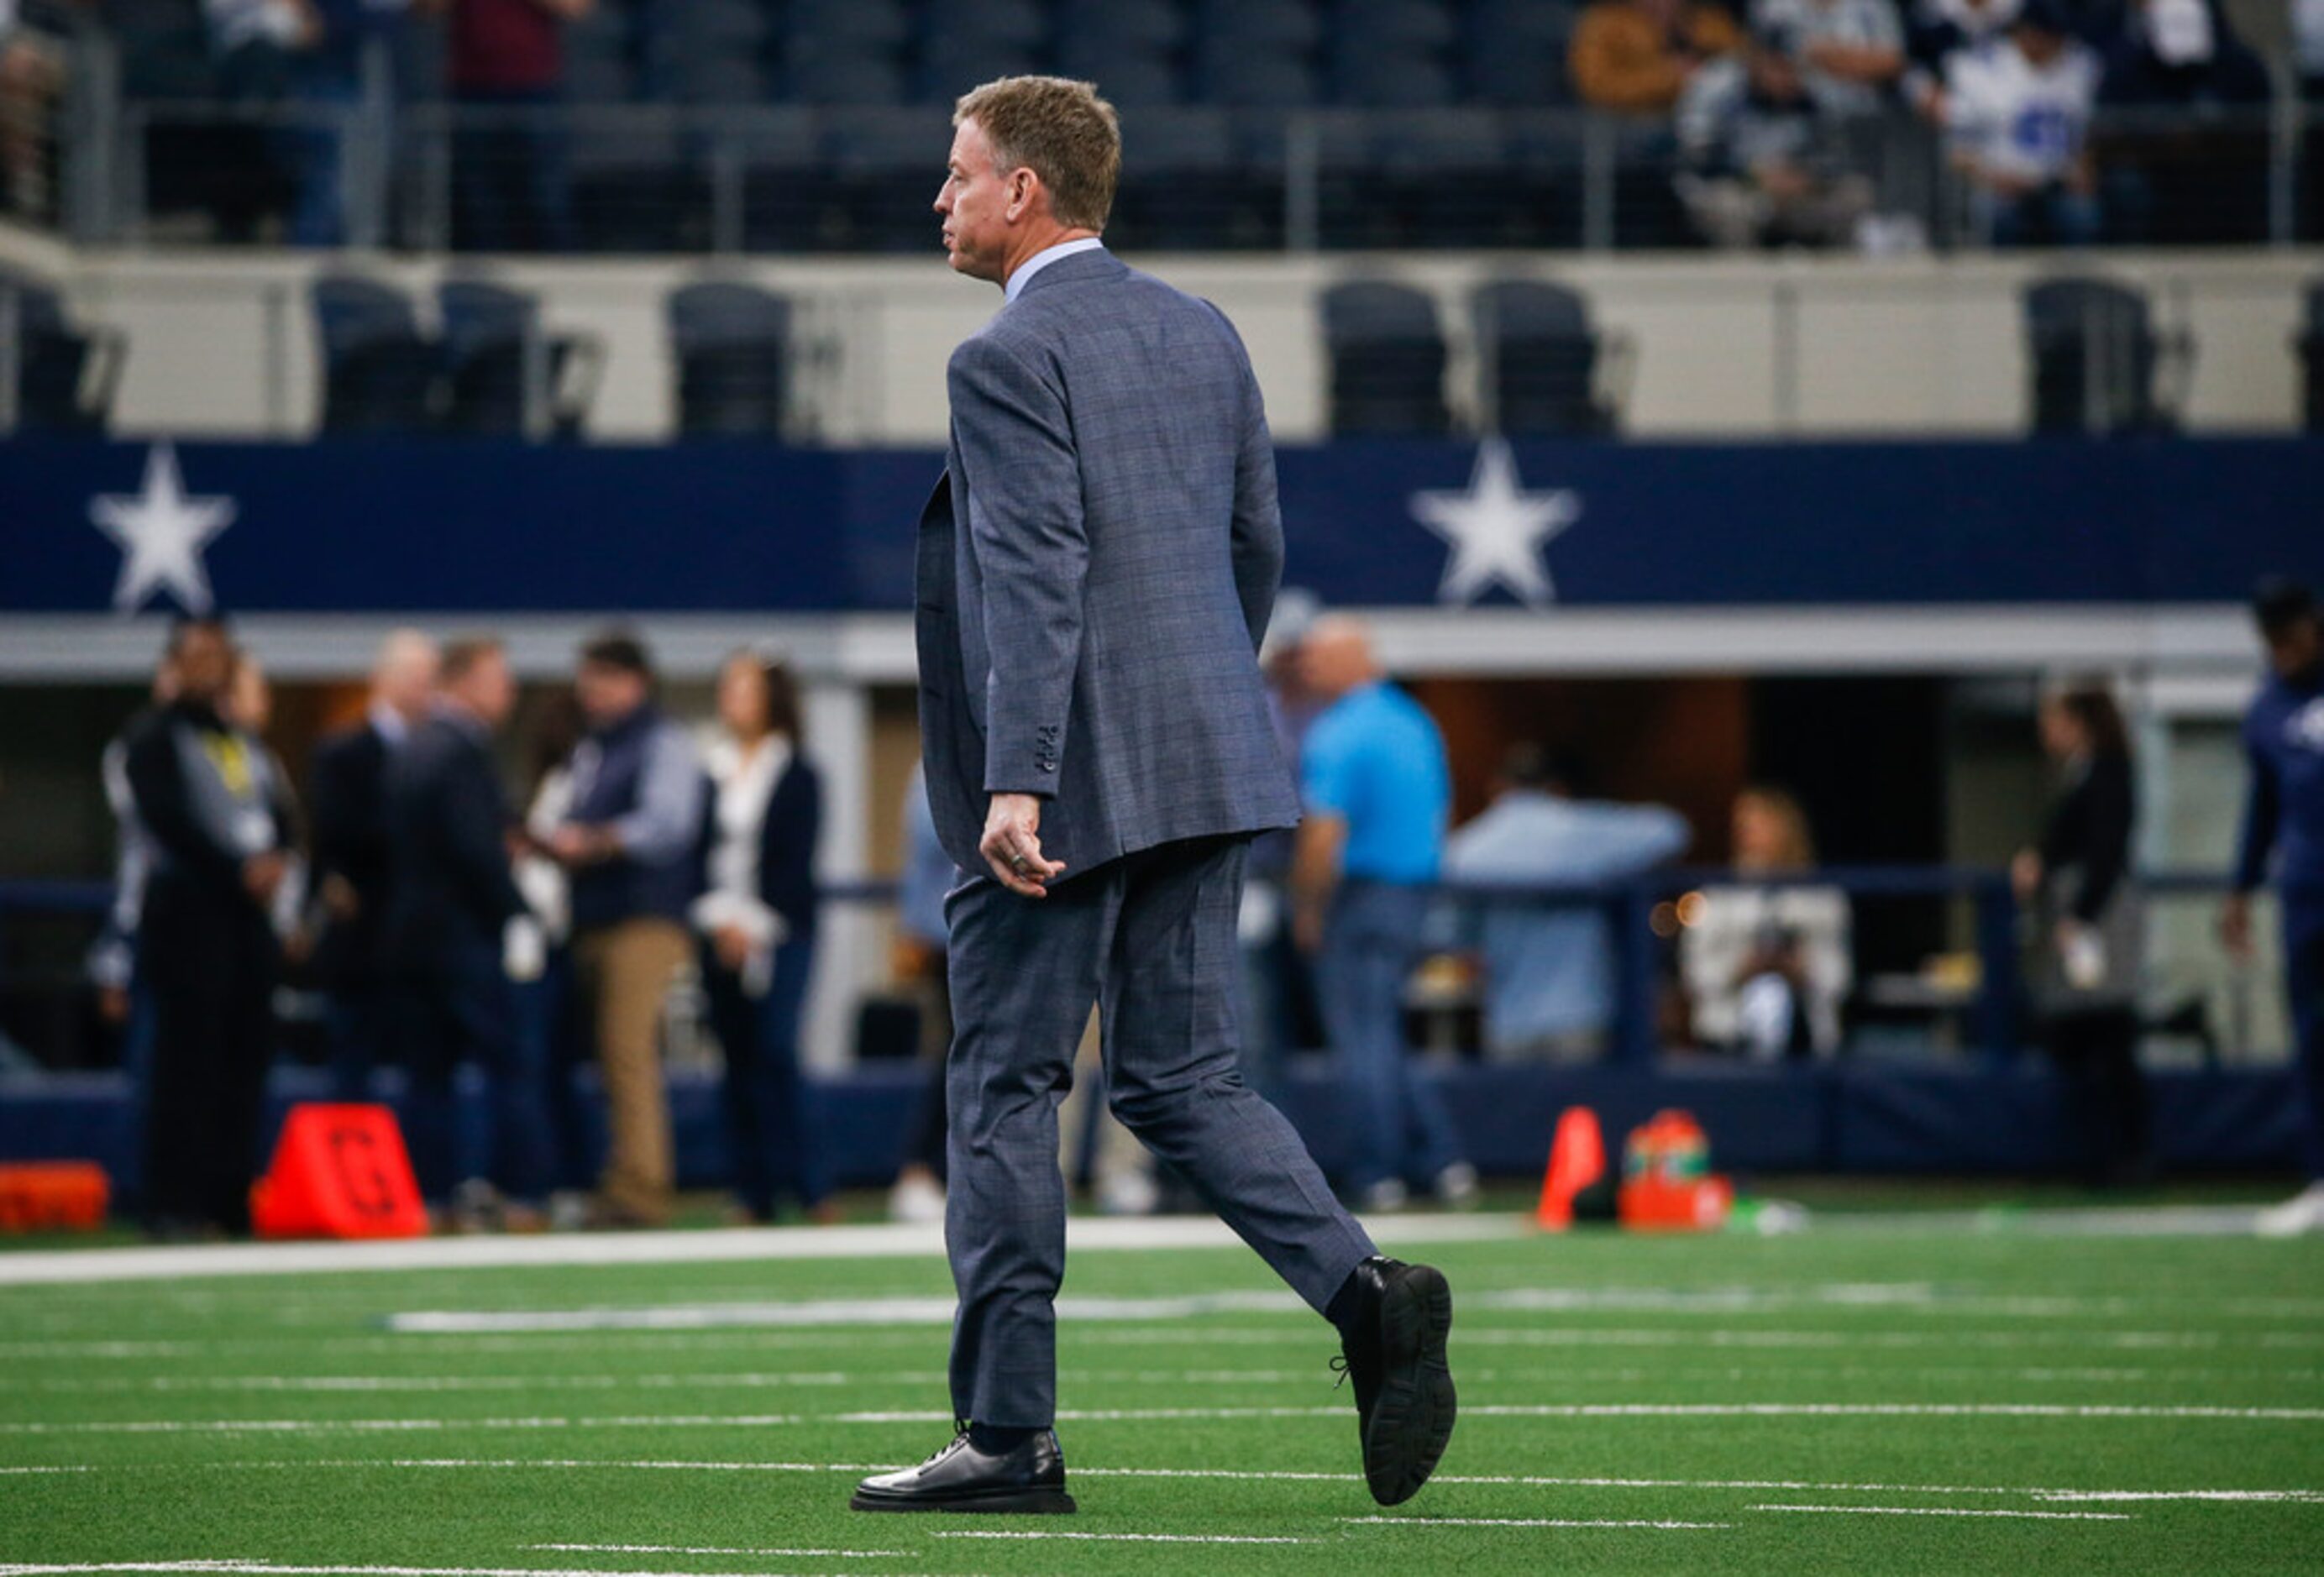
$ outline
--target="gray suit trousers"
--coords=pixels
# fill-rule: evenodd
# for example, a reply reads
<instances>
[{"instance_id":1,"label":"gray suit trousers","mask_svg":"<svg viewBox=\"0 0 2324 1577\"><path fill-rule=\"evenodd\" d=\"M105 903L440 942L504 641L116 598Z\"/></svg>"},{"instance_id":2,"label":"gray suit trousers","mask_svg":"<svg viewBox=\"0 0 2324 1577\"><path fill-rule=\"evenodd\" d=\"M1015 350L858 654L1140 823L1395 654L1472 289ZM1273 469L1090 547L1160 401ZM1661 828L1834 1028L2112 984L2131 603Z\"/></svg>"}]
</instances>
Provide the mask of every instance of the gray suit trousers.
<instances>
[{"instance_id":1,"label":"gray suit trousers","mask_svg":"<svg viewBox=\"0 0 2324 1577\"><path fill-rule=\"evenodd\" d=\"M1046 1427L1056 1416L1055 1297L1065 1270L1065 1194L1058 1166L1057 1108L1070 1086L1074 1053L1093 1003L1098 1006L1111 1110L1158 1157L1177 1169L1231 1228L1319 1313L1375 1245L1335 1199L1294 1128L1242 1082L1238 1057L1239 954L1236 927L1249 839L1231 835L1161 844L1065 881L1038 900L1017 897L988 876L973 877L948 899L950 978L955 1024L948 1069L950 1176L945 1238L959 1299L950 1372L955 1415L999 1427Z\"/></svg>"}]
</instances>

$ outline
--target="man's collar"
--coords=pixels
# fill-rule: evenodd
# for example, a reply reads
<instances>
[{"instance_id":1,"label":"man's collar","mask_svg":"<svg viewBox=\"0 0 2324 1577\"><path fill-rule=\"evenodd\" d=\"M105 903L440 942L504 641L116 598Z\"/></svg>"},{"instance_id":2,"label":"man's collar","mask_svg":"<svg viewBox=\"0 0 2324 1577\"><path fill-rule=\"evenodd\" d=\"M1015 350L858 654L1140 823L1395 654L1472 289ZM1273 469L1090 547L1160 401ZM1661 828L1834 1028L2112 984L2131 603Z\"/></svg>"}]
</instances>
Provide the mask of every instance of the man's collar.
<instances>
[{"instance_id":1,"label":"man's collar","mask_svg":"<svg viewBox=\"0 0 2324 1577\"><path fill-rule=\"evenodd\" d=\"M393 708L383 703L375 703L369 709L368 720L371 727L391 746L401 745L408 736L410 725L406 719Z\"/></svg>"},{"instance_id":2,"label":"man's collar","mask_svg":"<svg viewBox=\"0 0 2324 1577\"><path fill-rule=\"evenodd\" d=\"M1037 253L1021 263L1009 278L1004 287L1004 305L1015 302L1037 273L1055 263L1083 253L1103 248L1102 239L1097 236L1085 237L1057 243Z\"/></svg>"}]
</instances>

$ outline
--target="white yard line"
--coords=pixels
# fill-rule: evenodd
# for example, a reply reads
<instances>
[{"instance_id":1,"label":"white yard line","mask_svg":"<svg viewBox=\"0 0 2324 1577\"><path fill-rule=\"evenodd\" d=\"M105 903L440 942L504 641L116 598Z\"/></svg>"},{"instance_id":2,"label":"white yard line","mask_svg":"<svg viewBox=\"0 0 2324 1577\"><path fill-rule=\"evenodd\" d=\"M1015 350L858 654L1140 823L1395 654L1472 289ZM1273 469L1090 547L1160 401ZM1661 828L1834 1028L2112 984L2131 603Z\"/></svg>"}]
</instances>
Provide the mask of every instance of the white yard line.
<instances>
[{"instance_id":1,"label":"white yard line","mask_svg":"<svg viewBox=\"0 0 2324 1577\"><path fill-rule=\"evenodd\" d=\"M75 1577L87 1573L215 1573L243 1577L705 1577L701 1572L621 1571L591 1568L564 1570L533 1567L436 1567L347 1563L288 1563L235 1559L0 1564L0 1577ZM720 1573L717 1577L746 1577L742 1574Z\"/></svg>"},{"instance_id":2,"label":"white yard line","mask_svg":"<svg viewBox=\"0 0 2324 1577\"><path fill-rule=\"evenodd\" d=\"M620 1429L752 1429L798 1425L926 1425L952 1423L949 1410L909 1409L843 1412L830 1415L638 1415L580 1417L549 1416L477 1418L405 1417L355 1419L118 1420L51 1422L0 1421L0 1435L395 1433ZM2017 1403L1709 1403L1705 1404L1588 1403L1526 1405L1471 1405L1462 1412L1472 1418L1884 1417L1983 1417L2312 1423L2324 1420L2324 1407ZM1314 1406L1181 1407L1059 1410L1060 1423L1159 1422L1346 1417L1352 1410L1344 1405Z\"/></svg>"},{"instance_id":3,"label":"white yard line","mask_svg":"<svg viewBox=\"0 0 2324 1577\"><path fill-rule=\"evenodd\" d=\"M162 1278L540 1267L610 1266L901 1257L942 1258L941 1226L881 1225L423 1239L383 1242L261 1244L32 1251L0 1256L0 1286L62 1285ZM1084 1251L1236 1247L1240 1242L1224 1225L1206 1216L1139 1219L1075 1218L1068 1222L1068 1249ZM1520 1215L1396 1215L1366 1222L1383 1246L1508 1240L1533 1231Z\"/></svg>"},{"instance_id":4,"label":"white yard line","mask_svg":"<svg viewBox=\"0 0 2324 1577\"><path fill-rule=\"evenodd\" d=\"M2045 1501L2202 1501L2324 1504L2324 1489L2071 1489L2037 1486L1917 1484L1897 1482L1616 1476L1437 1473L1430 1481L1438 1485L1568 1489L1779 1491L2031 1499ZM614 1471L858 1474L890 1471L899 1464L867 1462L828 1463L650 1459L302 1459L199 1463L202 1471L346 1470L536 1471ZM1357 1483L1361 1475L1347 1471L1075 1466L1071 1474L1080 1478ZM23 1468L21 1472L125 1472L183 1471L183 1463L142 1463Z\"/></svg>"},{"instance_id":5,"label":"white yard line","mask_svg":"<svg viewBox=\"0 0 2324 1577\"><path fill-rule=\"evenodd\" d=\"M1507 1518L1419 1517L1367 1517L1340 1518L1342 1523L1361 1526L1381 1526L1416 1529L1443 1526L1580 1529L1603 1528L1674 1530L1729 1530L1733 1524L1657 1519Z\"/></svg>"},{"instance_id":6,"label":"white yard line","mask_svg":"<svg viewBox=\"0 0 2324 1577\"><path fill-rule=\"evenodd\" d=\"M530 1550L567 1553L665 1554L868 1559L901 1558L905 1553L897 1551L816 1548L706 1546L685 1546L664 1545L540 1543L522 1546Z\"/></svg>"},{"instance_id":7,"label":"white yard line","mask_svg":"<svg viewBox=\"0 0 2324 1577\"><path fill-rule=\"evenodd\" d=\"M1060 1540L1064 1541L1222 1545L1298 1545L1318 1542L1305 1536L1268 1536L1187 1535L1015 1530L956 1530L936 1532L932 1536L938 1538L995 1540Z\"/></svg>"},{"instance_id":8,"label":"white yard line","mask_svg":"<svg viewBox=\"0 0 2324 1577\"><path fill-rule=\"evenodd\" d=\"M1857 1506L1762 1504L1748 1508L1754 1512L1937 1517L2045 1520L2127 1521L2133 1518L2126 1513L2061 1512L1943 1508L1907 1508Z\"/></svg>"}]
</instances>

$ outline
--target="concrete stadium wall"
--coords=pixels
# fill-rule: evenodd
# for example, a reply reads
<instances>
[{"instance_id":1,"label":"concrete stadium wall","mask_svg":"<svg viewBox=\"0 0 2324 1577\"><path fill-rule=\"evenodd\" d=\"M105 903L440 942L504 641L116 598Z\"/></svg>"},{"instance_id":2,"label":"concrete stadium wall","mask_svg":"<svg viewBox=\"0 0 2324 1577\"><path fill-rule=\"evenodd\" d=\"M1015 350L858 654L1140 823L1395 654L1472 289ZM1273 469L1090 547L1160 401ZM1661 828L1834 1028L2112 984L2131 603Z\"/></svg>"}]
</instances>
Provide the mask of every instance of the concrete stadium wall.
<instances>
[{"instance_id":1,"label":"concrete stadium wall","mask_svg":"<svg viewBox=\"0 0 2324 1577\"><path fill-rule=\"evenodd\" d=\"M2324 272L2324 252L2267 252L1901 259L1441 254L1290 257L1140 256L1130 260L1219 303L1250 343L1278 438L1305 442L1324 433L1327 372L1315 312L1320 290L1349 276L1394 276L1434 292L1452 346L1448 390L1457 413L1474 418L1476 373L1465 305L1471 286L1505 274L1551 276L1588 291L1603 327L1628 337L1637 351L1628 431L1645 438L2011 434L2024 429L2029 403L2018 295L2027 281L2063 268L2100 272L2148 290L2161 326L2190 333L2198 348L2186 413L2196 431L2284 431L2299 422L2298 367L2291 349L2304 287ZM949 277L933 249L928 258L511 262L488 272L546 296L548 326L597 336L609 358L589 429L603 440L659 441L673 430L672 369L661 313L669 289L708 273L751 279L797 299L805 347L796 375L808 438L858 445L940 443L945 434L943 369L950 350L999 304L991 288ZM305 289L326 262L291 254L65 253L0 231L0 256L60 277L87 318L124 329L131 346L115 426L127 434L302 437L318 420L317 360ZM356 263L425 295L449 271L443 262L373 258Z\"/></svg>"}]
</instances>

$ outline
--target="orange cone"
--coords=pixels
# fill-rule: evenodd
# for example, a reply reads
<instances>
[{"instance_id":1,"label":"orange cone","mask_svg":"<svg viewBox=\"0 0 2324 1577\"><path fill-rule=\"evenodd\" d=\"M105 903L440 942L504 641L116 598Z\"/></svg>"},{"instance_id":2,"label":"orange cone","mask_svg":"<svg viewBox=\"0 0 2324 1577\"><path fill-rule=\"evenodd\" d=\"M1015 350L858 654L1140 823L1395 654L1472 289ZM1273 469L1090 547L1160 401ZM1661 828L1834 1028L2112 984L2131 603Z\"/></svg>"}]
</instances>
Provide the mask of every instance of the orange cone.
<instances>
[{"instance_id":1,"label":"orange cone","mask_svg":"<svg viewBox=\"0 0 2324 1577\"><path fill-rule=\"evenodd\" d=\"M1595 1112L1588 1107L1574 1106L1562 1113L1554 1131L1553 1147L1535 1222L1545 1230L1562 1231L1572 1225L1574 1197L1603 1176L1606 1165L1601 1129Z\"/></svg>"},{"instance_id":2,"label":"orange cone","mask_svg":"<svg viewBox=\"0 0 2324 1577\"><path fill-rule=\"evenodd\" d=\"M417 1237L428 1231L425 1211L393 1112L380 1105L301 1103L289 1112L268 1173L253 1189L254 1230L263 1238L311 1237L364 1239Z\"/></svg>"}]
</instances>

